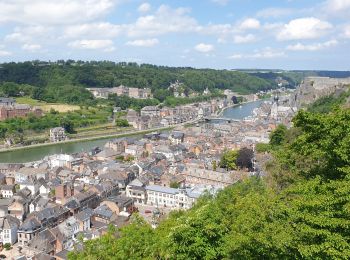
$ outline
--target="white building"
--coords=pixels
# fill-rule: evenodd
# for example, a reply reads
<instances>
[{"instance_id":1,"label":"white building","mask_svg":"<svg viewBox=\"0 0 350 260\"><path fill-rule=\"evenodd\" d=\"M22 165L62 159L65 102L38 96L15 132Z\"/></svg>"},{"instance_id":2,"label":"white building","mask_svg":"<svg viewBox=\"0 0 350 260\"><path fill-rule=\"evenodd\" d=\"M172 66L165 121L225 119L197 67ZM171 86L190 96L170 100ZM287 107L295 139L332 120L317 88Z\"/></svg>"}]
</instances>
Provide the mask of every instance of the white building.
<instances>
[{"instance_id":1,"label":"white building","mask_svg":"<svg viewBox=\"0 0 350 260\"><path fill-rule=\"evenodd\" d=\"M20 221L16 218L12 216L8 215L6 216L0 217L0 242L4 243L2 244L10 243L11 245L17 242L17 231L20 224Z\"/></svg>"},{"instance_id":2,"label":"white building","mask_svg":"<svg viewBox=\"0 0 350 260\"><path fill-rule=\"evenodd\" d=\"M219 189L209 185L208 186L202 185L195 186L192 188L178 189L166 187L155 185L151 185L145 187L147 194L147 205L155 205L161 207L168 207L176 209L187 209L191 208L198 198L207 191L212 194L215 194Z\"/></svg>"},{"instance_id":3,"label":"white building","mask_svg":"<svg viewBox=\"0 0 350 260\"><path fill-rule=\"evenodd\" d=\"M2 185L1 188L1 194L3 198L12 198L14 193L14 185Z\"/></svg>"}]
</instances>

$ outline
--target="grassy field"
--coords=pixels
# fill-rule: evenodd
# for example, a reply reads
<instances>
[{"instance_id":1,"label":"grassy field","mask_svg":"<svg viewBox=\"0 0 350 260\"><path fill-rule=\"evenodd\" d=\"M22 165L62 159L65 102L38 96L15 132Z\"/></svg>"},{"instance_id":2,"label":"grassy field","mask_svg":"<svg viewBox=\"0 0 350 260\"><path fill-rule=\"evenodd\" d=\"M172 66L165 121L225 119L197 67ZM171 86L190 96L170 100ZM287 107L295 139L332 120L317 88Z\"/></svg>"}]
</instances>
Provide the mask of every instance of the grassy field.
<instances>
[{"instance_id":1,"label":"grassy field","mask_svg":"<svg viewBox=\"0 0 350 260\"><path fill-rule=\"evenodd\" d=\"M18 104L27 104L33 106L37 106L41 108L44 112L49 112L51 108L59 112L64 113L70 111L80 110L80 107L76 105L72 105L55 103L47 103L43 101L36 100L29 97L20 97L15 99Z\"/></svg>"}]
</instances>

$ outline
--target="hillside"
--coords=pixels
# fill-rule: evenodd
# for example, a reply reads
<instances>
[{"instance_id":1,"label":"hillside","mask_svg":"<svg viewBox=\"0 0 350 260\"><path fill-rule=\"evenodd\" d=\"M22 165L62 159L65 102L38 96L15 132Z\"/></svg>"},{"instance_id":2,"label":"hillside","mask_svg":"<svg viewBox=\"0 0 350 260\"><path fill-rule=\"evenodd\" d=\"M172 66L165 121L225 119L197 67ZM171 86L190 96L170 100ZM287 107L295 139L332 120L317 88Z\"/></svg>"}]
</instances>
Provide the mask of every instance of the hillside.
<instances>
[{"instance_id":1,"label":"hillside","mask_svg":"<svg viewBox=\"0 0 350 260\"><path fill-rule=\"evenodd\" d=\"M7 82L19 84L22 91L29 92L39 100L43 95L48 103L57 99L62 102L62 97L66 97L68 92L71 96L64 99L69 103L81 103L83 99L92 99L91 95L84 89L88 87L111 87L121 85L140 88L151 88L154 97L160 99L165 95L170 95L166 91L170 84L178 80L184 84L188 91L201 92L208 87L210 90L219 89L229 89L244 94L254 93L261 90L265 90L278 87L273 77L267 79L242 72L224 70L181 68L166 67L143 64L139 65L135 63L118 63L103 61L104 62L60 61L53 63L42 62L36 61L37 62L5 63L0 65L0 84ZM61 92L57 96L55 92Z\"/></svg>"}]
</instances>

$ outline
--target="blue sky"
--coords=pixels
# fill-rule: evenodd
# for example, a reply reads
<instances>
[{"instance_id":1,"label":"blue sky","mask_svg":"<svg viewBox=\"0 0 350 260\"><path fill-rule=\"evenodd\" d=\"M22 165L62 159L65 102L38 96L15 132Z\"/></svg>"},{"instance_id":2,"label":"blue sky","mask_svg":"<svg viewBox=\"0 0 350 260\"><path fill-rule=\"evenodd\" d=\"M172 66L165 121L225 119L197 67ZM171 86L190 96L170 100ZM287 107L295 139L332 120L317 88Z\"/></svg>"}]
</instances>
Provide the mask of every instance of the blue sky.
<instances>
[{"instance_id":1,"label":"blue sky","mask_svg":"<svg viewBox=\"0 0 350 260\"><path fill-rule=\"evenodd\" d=\"M325 0L321 1L307 0L281 0L277 1L251 0L176 0L169 1L107 0L0 0L0 62L31 60L35 59L46 60L69 59L127 61L174 66L189 66L201 68L222 68L226 69L243 68L310 69L350 70L350 0Z\"/></svg>"}]
</instances>

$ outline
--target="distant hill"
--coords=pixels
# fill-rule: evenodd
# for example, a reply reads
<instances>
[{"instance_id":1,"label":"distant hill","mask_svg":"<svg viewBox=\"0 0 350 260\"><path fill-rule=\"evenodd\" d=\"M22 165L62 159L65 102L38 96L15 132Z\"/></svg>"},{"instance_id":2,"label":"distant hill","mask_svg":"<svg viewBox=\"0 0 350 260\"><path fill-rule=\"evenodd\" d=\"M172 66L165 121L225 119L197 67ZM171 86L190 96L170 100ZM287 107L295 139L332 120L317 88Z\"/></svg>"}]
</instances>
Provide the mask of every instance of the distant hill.
<instances>
[{"instance_id":1,"label":"distant hill","mask_svg":"<svg viewBox=\"0 0 350 260\"><path fill-rule=\"evenodd\" d=\"M129 87L147 88L151 88L154 94L158 91L167 89L171 83L177 80L184 83L185 87L193 91L200 92L207 88L211 89L229 89L244 94L252 93L277 87L276 78L280 75L272 74L267 78L263 75L258 74L254 75L238 71L206 69L197 69L186 67L170 67L121 62L117 63L106 61L92 61L88 62L68 60L68 61L47 62L35 61L16 63L4 63L0 65L0 83L9 82L13 82L19 84L27 84L41 88L46 87L66 85L85 87L112 87L120 85L125 85ZM292 79L290 84L293 85Z\"/></svg>"}]
</instances>

